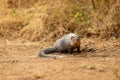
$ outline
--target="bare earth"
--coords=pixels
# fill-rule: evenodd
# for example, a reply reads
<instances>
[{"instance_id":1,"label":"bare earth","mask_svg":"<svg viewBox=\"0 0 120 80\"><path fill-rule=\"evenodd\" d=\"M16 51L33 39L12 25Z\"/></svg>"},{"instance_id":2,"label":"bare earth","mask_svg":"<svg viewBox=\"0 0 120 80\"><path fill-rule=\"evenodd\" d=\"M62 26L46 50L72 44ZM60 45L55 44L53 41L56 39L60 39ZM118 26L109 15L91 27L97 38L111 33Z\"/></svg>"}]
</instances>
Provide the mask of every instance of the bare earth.
<instances>
[{"instance_id":1,"label":"bare earth","mask_svg":"<svg viewBox=\"0 0 120 80\"><path fill-rule=\"evenodd\" d=\"M55 59L43 58L36 57L36 52L38 52L40 48L38 45L34 44L12 44L5 44L5 42L1 42L0 49L0 80L120 80L120 49L118 48L115 50L109 50L98 52L97 51L94 55L92 52L85 52L88 55L82 55L84 52L83 52L79 55L57 54L65 56L64 58ZM110 55L106 56L102 56L107 53Z\"/></svg>"}]
</instances>

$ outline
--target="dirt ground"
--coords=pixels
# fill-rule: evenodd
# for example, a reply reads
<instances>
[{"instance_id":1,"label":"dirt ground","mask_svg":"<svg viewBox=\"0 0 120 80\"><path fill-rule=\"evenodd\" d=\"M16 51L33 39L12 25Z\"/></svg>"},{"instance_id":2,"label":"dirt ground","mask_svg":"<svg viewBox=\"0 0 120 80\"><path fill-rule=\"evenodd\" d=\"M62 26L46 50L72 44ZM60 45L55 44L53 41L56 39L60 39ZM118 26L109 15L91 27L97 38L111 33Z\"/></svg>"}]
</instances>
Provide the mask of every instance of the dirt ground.
<instances>
[{"instance_id":1,"label":"dirt ground","mask_svg":"<svg viewBox=\"0 0 120 80\"><path fill-rule=\"evenodd\" d=\"M0 48L0 80L120 80L120 50L119 48L112 50L106 50L95 52L87 52L83 51L80 55L75 55L59 54L57 55L62 55L66 57L56 59L44 58L40 58L36 56L36 51L37 53L40 49L41 48L38 42L31 43L27 42L20 43L16 42L12 42L5 40L7 41L1 41ZM106 54L107 52L107 56L103 56ZM85 53L87 55L82 55ZM44 45L43 43L42 45Z\"/></svg>"}]
</instances>

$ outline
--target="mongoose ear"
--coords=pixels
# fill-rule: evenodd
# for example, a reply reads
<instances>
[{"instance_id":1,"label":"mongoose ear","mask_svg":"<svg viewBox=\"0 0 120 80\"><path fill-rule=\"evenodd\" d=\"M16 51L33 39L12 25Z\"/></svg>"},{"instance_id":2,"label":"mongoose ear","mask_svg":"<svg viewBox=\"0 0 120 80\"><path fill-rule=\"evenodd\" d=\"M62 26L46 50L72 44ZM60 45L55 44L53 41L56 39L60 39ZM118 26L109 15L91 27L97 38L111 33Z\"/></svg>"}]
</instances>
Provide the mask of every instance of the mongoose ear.
<instances>
[{"instance_id":1,"label":"mongoose ear","mask_svg":"<svg viewBox=\"0 0 120 80\"><path fill-rule=\"evenodd\" d=\"M75 36L71 36L71 41L74 37Z\"/></svg>"}]
</instances>

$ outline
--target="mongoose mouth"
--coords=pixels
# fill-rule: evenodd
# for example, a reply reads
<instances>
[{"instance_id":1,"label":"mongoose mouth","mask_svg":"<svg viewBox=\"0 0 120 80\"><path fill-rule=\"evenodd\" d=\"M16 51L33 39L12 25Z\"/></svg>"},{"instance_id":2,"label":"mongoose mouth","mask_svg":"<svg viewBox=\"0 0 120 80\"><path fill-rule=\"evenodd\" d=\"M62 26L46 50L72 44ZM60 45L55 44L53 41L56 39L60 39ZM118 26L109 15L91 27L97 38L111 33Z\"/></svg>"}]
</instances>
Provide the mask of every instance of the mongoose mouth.
<instances>
[{"instance_id":1,"label":"mongoose mouth","mask_svg":"<svg viewBox=\"0 0 120 80\"><path fill-rule=\"evenodd\" d=\"M76 47L80 45L81 44L77 41L78 42L73 42L73 43L72 47Z\"/></svg>"}]
</instances>

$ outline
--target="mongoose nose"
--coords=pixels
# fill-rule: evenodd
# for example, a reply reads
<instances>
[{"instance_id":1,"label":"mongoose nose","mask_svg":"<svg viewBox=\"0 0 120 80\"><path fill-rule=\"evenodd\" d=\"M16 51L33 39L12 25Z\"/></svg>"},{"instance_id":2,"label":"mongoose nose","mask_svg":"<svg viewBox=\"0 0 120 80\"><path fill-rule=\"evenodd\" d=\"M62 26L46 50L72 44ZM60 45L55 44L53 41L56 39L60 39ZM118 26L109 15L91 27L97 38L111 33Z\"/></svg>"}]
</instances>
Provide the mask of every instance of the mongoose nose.
<instances>
[{"instance_id":1,"label":"mongoose nose","mask_svg":"<svg viewBox=\"0 0 120 80\"><path fill-rule=\"evenodd\" d=\"M79 41L79 38L77 38L77 41Z\"/></svg>"}]
</instances>

